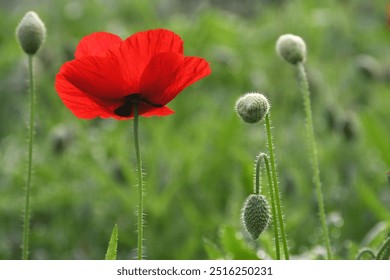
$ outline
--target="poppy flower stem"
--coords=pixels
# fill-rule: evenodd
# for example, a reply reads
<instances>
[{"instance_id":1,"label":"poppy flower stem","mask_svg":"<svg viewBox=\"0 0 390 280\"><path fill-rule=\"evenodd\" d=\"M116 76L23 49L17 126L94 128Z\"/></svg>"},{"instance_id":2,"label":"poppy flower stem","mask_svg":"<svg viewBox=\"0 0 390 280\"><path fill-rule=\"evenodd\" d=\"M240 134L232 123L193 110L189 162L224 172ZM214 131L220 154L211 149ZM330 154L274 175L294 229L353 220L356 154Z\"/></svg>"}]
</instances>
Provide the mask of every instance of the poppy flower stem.
<instances>
[{"instance_id":1,"label":"poppy flower stem","mask_svg":"<svg viewBox=\"0 0 390 280\"><path fill-rule=\"evenodd\" d=\"M299 62L297 65L298 74L300 79L301 84L301 88L304 100L304 105L306 116L306 123L307 137L310 151L310 155L313 169L313 179L316 189L317 198L319 210L319 214L322 227L323 234L323 238L327 252L327 258L332 260L332 256L328 229L326 221L326 217L321 184L319 166L318 162L316 145L315 141L313 125L311 107L309 86L307 76L305 71L303 62Z\"/></svg>"},{"instance_id":2,"label":"poppy flower stem","mask_svg":"<svg viewBox=\"0 0 390 280\"><path fill-rule=\"evenodd\" d=\"M27 177L25 197L25 202L23 228L23 234L22 257L23 261L28 259L29 238L30 204L30 194L32 171L33 147L34 123L34 88L33 65L33 55L28 55L29 82L30 100L30 112L28 128L28 156Z\"/></svg>"},{"instance_id":3,"label":"poppy flower stem","mask_svg":"<svg viewBox=\"0 0 390 280\"><path fill-rule=\"evenodd\" d=\"M272 172L272 183L275 195L274 199L275 198L279 223L285 258L287 261L289 258L289 253L287 241L286 232L283 215L281 203L280 193L278 183L276 167L275 159L274 150L273 140L271 132L271 119L269 111L266 115L266 120L265 124L267 133L267 138L269 153L270 160Z\"/></svg>"},{"instance_id":4,"label":"poppy flower stem","mask_svg":"<svg viewBox=\"0 0 390 280\"><path fill-rule=\"evenodd\" d=\"M134 136L135 150L137 165L137 170L138 192L138 245L137 256L138 260L142 260L143 248L143 183L142 162L140 153L138 129L139 121L138 106L137 102L134 102Z\"/></svg>"},{"instance_id":5,"label":"poppy flower stem","mask_svg":"<svg viewBox=\"0 0 390 280\"><path fill-rule=\"evenodd\" d=\"M260 167L263 160L265 165L269 184L269 190L271 197L271 209L273 218L274 236L275 240L276 258L278 260L280 260L281 252L280 253L279 233L277 217L275 198L275 190L273 186L272 177L269 161L268 155L264 153L260 153L257 158L256 160L255 181L255 194L258 195L260 194Z\"/></svg>"}]
</instances>

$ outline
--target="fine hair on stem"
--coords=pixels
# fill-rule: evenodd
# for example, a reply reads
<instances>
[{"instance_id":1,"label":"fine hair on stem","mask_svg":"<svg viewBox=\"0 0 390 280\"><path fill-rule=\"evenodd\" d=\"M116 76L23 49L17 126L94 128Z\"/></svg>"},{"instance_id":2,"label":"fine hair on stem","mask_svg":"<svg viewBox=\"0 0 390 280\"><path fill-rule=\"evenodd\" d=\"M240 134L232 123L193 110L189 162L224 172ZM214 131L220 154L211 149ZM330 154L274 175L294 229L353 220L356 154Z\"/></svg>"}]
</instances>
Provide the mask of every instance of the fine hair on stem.
<instances>
[{"instance_id":1,"label":"fine hair on stem","mask_svg":"<svg viewBox=\"0 0 390 280\"><path fill-rule=\"evenodd\" d=\"M280 245L279 240L280 239L279 232L278 217L276 209L275 192L273 185L272 176L268 157L265 153L261 153L256 157L255 178L255 194L260 194L260 187L261 163L264 162L266 170L269 187L269 192L271 196L271 208L273 219L274 235L275 243L276 259L279 260L281 259Z\"/></svg>"},{"instance_id":2,"label":"fine hair on stem","mask_svg":"<svg viewBox=\"0 0 390 280\"><path fill-rule=\"evenodd\" d=\"M322 228L323 234L323 238L327 252L327 259L332 259L331 249L329 235L326 219L325 209L322 190L318 160L313 124L311 107L309 86L308 81L303 62L299 62L297 65L298 75L300 79L301 87L302 92L304 100L304 107L306 115L306 133L308 142L311 161L313 172L313 179L315 186L316 192L319 211L320 220Z\"/></svg>"},{"instance_id":3,"label":"fine hair on stem","mask_svg":"<svg viewBox=\"0 0 390 280\"><path fill-rule=\"evenodd\" d=\"M275 198L280 229L282 242L284 251L285 259L288 260L289 258L289 251L287 241L286 230L284 221L284 217L282 209L281 200L281 196L278 183L276 165L275 153L274 148L273 139L271 131L271 119L270 112L267 112L265 120L265 124L267 135L267 140L271 167L272 181L273 187L275 191Z\"/></svg>"},{"instance_id":4,"label":"fine hair on stem","mask_svg":"<svg viewBox=\"0 0 390 280\"><path fill-rule=\"evenodd\" d=\"M137 242L137 259L142 261L143 255L143 181L142 162L139 145L139 122L138 105L135 101L134 108L134 121L133 125L135 151L137 166L137 173L138 195L138 207L137 214L138 218L137 222L138 226L137 235L138 235Z\"/></svg>"},{"instance_id":5,"label":"fine hair on stem","mask_svg":"<svg viewBox=\"0 0 390 280\"><path fill-rule=\"evenodd\" d=\"M30 220L30 193L32 177L33 148L34 126L34 113L35 115L34 106L34 87L33 64L33 56L28 54L29 83L30 99L29 117L28 128L28 148L27 171L27 177L25 193L25 203L23 219L23 230L22 259L27 261L29 252L29 242Z\"/></svg>"}]
</instances>

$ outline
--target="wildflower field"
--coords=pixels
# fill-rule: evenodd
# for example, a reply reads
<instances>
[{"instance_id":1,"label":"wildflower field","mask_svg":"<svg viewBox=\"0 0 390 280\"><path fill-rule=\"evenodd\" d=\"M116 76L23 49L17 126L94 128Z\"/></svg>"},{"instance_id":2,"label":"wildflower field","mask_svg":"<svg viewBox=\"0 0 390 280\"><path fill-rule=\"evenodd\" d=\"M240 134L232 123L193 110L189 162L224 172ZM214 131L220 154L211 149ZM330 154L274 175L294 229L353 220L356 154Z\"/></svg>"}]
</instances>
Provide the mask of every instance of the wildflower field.
<instances>
[{"instance_id":1,"label":"wildflower field","mask_svg":"<svg viewBox=\"0 0 390 280\"><path fill-rule=\"evenodd\" d=\"M29 228L29 259L104 259L114 224L118 227L117 259L137 259L139 191L139 176L143 177L143 258L150 259L276 259L274 225L271 220L255 241L242 222L244 201L253 193L255 161L259 153L269 153L269 137L263 121L248 125L237 116L237 99L247 92L259 92L267 98L272 114L272 136L284 225L290 259L328 259L313 170L311 146L306 136L307 117L305 113L299 72L295 66L282 60L275 50L278 38L284 34L295 34L304 40L307 52L304 64L309 84L313 129L328 233L333 259L356 259L363 249L376 254L381 249L382 258L390 259L390 12L386 0L327 1L239 0L103 1L32 1L0 1L0 259L22 259L22 252L26 181L28 169L29 77L27 56L20 47L14 32L27 11L35 11L46 26L45 40L33 60L34 72L35 106ZM185 75L193 77L168 99L154 101L141 92L127 100L111 114L82 119L64 99L58 81L61 67L75 58L75 50L82 39L95 32L109 32L125 39L138 32L157 29L171 30L184 41L184 55L171 55L170 61L191 58L203 67ZM261 192L271 205L271 197L266 169L261 167ZM143 175L137 167L138 159L133 147L139 143ZM166 64L161 63L161 76L167 75ZM137 142L134 133L135 117L138 125ZM83 73L82 63L73 69ZM139 113L131 108L138 101ZM174 114L163 107L168 103Z\"/></svg>"}]
</instances>

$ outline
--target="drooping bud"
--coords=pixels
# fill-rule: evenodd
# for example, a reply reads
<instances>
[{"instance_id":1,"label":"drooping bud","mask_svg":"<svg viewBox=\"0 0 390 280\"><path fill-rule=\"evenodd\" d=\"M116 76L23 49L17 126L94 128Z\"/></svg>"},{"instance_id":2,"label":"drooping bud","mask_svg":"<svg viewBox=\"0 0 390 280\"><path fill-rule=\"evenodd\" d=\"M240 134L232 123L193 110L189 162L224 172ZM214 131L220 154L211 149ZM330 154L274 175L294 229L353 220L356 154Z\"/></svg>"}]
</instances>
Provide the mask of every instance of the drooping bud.
<instances>
[{"instance_id":1,"label":"drooping bud","mask_svg":"<svg viewBox=\"0 0 390 280\"><path fill-rule=\"evenodd\" d=\"M298 36L290 34L286 34L280 36L277 41L276 46L276 52L281 58L294 65L300 62L305 62L307 53L306 49L306 45L302 38Z\"/></svg>"},{"instance_id":2,"label":"drooping bud","mask_svg":"<svg viewBox=\"0 0 390 280\"><path fill-rule=\"evenodd\" d=\"M36 54L39 49L42 45L44 41L46 33L45 25L44 24L36 13L32 11L28 11L25 15L19 24L16 30L16 35L19 43L24 52L30 55Z\"/></svg>"},{"instance_id":3,"label":"drooping bud","mask_svg":"<svg viewBox=\"0 0 390 280\"><path fill-rule=\"evenodd\" d=\"M236 102L235 109L240 118L244 121L251 124L256 123L263 119L270 109L270 105L267 99L263 94L257 93L247 93L239 98Z\"/></svg>"},{"instance_id":4,"label":"drooping bud","mask_svg":"<svg viewBox=\"0 0 390 280\"><path fill-rule=\"evenodd\" d=\"M251 194L246 200L242 209L242 222L245 228L255 241L259 236L268 226L271 219L270 209L267 201L263 195Z\"/></svg>"}]
</instances>

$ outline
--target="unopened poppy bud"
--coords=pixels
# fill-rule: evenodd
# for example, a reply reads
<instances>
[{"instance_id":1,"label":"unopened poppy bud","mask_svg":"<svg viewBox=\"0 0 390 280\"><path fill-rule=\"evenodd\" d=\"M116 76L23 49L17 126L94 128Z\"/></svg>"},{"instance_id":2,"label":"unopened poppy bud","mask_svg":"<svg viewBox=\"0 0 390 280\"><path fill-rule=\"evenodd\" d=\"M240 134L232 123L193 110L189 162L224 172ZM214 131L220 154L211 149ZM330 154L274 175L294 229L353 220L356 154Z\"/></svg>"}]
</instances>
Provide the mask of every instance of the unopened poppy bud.
<instances>
[{"instance_id":1,"label":"unopened poppy bud","mask_svg":"<svg viewBox=\"0 0 390 280\"><path fill-rule=\"evenodd\" d=\"M390 185L390 171L387 172L387 177L389 185Z\"/></svg>"},{"instance_id":2,"label":"unopened poppy bud","mask_svg":"<svg viewBox=\"0 0 390 280\"><path fill-rule=\"evenodd\" d=\"M46 33L45 25L44 24L36 13L32 11L28 11L25 15L19 24L16 30L16 34L20 45L24 52L30 55L34 55L39 49L43 43Z\"/></svg>"},{"instance_id":3,"label":"unopened poppy bud","mask_svg":"<svg viewBox=\"0 0 390 280\"><path fill-rule=\"evenodd\" d=\"M290 34L286 34L280 36L277 41L276 46L276 51L279 56L283 59L292 64L296 64L301 62L305 62L306 58L306 45L301 37Z\"/></svg>"},{"instance_id":4,"label":"unopened poppy bud","mask_svg":"<svg viewBox=\"0 0 390 280\"><path fill-rule=\"evenodd\" d=\"M350 115L345 118L345 119L341 121L340 126L341 124L341 131L347 141L351 141L354 140L358 137L358 123L356 118L354 115Z\"/></svg>"},{"instance_id":5,"label":"unopened poppy bud","mask_svg":"<svg viewBox=\"0 0 390 280\"><path fill-rule=\"evenodd\" d=\"M235 110L242 120L248 123L254 123L258 122L263 119L270 109L270 105L267 99L263 94L257 93L247 93L239 98L236 102L235 106Z\"/></svg>"},{"instance_id":6,"label":"unopened poppy bud","mask_svg":"<svg viewBox=\"0 0 390 280\"><path fill-rule=\"evenodd\" d=\"M263 231L268 227L271 217L269 206L267 201L263 195L251 194L246 200L243 207L242 212L242 222L245 228L255 241Z\"/></svg>"},{"instance_id":7,"label":"unopened poppy bud","mask_svg":"<svg viewBox=\"0 0 390 280\"><path fill-rule=\"evenodd\" d=\"M361 55L356 58L355 65L356 70L361 74L364 78L377 80L381 78L382 76L383 71L382 66L379 62L378 60L371 56L367 55Z\"/></svg>"},{"instance_id":8,"label":"unopened poppy bud","mask_svg":"<svg viewBox=\"0 0 390 280\"><path fill-rule=\"evenodd\" d=\"M62 125L59 125L52 130L50 134L52 149L54 153L54 154L59 155L64 153L71 145L74 137L73 132L70 128Z\"/></svg>"}]
</instances>

